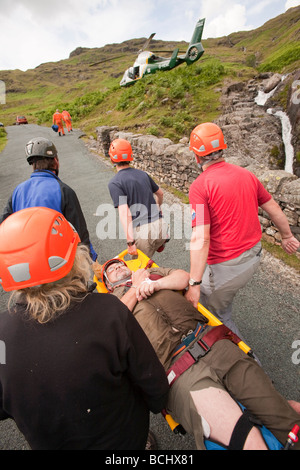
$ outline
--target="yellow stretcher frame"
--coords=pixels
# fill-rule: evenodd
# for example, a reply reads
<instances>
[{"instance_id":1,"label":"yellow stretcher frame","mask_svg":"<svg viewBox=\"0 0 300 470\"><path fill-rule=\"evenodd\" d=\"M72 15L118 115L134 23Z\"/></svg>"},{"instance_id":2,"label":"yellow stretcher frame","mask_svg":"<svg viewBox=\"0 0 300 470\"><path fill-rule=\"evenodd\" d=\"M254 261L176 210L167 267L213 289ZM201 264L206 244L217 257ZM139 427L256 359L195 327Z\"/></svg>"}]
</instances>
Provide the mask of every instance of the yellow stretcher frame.
<instances>
[{"instance_id":1,"label":"yellow stretcher frame","mask_svg":"<svg viewBox=\"0 0 300 470\"><path fill-rule=\"evenodd\" d=\"M128 250L126 249L114 258L119 258L126 262L127 265L131 271L137 271L135 270L146 268L148 263L151 260L141 251L137 249L138 255L137 259L132 259L126 260L125 258L128 254ZM223 323L199 302L198 303L198 311L208 319L208 325L215 326L221 325ZM170 414L164 413L163 415L172 431L177 434L178 433L185 434L185 432L181 425L174 420ZM109 293L104 283L95 276L94 277L94 281L96 284L96 288L99 293ZM238 344L241 350L245 352L246 354L251 353L251 348L242 341L241 340ZM151 267L159 267L154 261Z\"/></svg>"},{"instance_id":2,"label":"yellow stretcher frame","mask_svg":"<svg viewBox=\"0 0 300 470\"><path fill-rule=\"evenodd\" d=\"M137 250L139 256L135 259L131 259L127 260L125 258L128 254L128 250L126 249L114 258L119 258L125 261L131 271L136 271L136 270L145 268L150 260L141 250ZM208 319L208 325L217 326L223 323L214 315L201 304L198 301L198 311ZM109 293L104 283L95 276L94 277L94 281L97 285L96 289L100 293ZM251 352L251 348L242 341L241 340L238 344L241 350L242 350L247 354ZM152 265L152 267L159 267L155 262Z\"/></svg>"}]
</instances>

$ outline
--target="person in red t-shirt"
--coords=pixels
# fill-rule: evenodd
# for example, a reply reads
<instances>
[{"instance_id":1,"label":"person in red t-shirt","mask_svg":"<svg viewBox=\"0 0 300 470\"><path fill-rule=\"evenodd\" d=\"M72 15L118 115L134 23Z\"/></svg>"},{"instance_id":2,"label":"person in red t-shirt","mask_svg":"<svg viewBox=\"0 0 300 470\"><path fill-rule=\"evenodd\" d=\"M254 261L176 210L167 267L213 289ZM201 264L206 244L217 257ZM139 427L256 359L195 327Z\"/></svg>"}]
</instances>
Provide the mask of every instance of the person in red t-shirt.
<instances>
[{"instance_id":1,"label":"person in red t-shirt","mask_svg":"<svg viewBox=\"0 0 300 470\"><path fill-rule=\"evenodd\" d=\"M225 324L241 337L237 327L231 318L233 299L238 290L250 280L260 263L261 247L261 228L258 216L258 206L265 210L279 230L282 240L282 247L289 254L294 253L300 245L299 241L292 234L287 218L278 205L254 174L243 168L224 162L223 150L227 148L222 131L215 123L205 123L197 126L191 133L190 148L194 153L198 164L203 171L190 187L189 198L192 214L192 234L190 248L190 285L185 297L196 307L198 300Z\"/></svg>"}]
</instances>

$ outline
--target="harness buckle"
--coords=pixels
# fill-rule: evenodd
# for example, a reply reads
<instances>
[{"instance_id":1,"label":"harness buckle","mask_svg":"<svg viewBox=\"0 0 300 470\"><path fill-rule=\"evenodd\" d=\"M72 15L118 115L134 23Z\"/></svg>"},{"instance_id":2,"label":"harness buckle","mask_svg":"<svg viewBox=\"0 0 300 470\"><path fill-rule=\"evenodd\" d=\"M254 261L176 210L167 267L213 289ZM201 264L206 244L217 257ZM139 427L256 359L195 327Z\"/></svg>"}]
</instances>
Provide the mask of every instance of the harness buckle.
<instances>
[{"instance_id":1,"label":"harness buckle","mask_svg":"<svg viewBox=\"0 0 300 470\"><path fill-rule=\"evenodd\" d=\"M188 351L196 362L198 362L198 360L206 355L211 349L204 341L200 339L199 341L195 342L193 346L188 349Z\"/></svg>"}]
</instances>

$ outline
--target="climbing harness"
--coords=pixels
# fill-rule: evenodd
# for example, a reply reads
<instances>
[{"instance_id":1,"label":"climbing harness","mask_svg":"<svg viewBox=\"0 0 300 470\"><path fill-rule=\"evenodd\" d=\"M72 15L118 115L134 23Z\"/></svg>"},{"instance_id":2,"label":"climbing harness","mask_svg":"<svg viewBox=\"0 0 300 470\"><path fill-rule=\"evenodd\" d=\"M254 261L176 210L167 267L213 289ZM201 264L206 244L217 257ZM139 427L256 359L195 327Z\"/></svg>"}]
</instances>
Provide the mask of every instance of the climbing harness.
<instances>
[{"instance_id":1,"label":"climbing harness","mask_svg":"<svg viewBox=\"0 0 300 470\"><path fill-rule=\"evenodd\" d=\"M188 348L186 352L174 362L167 372L167 376L168 380L170 386L189 368L201 358L205 356L211 349L211 348L216 342L220 340L225 339L232 341L236 345L241 341L239 337L230 330L229 328L222 324L213 328L200 339L195 342L192 346Z\"/></svg>"}]
</instances>

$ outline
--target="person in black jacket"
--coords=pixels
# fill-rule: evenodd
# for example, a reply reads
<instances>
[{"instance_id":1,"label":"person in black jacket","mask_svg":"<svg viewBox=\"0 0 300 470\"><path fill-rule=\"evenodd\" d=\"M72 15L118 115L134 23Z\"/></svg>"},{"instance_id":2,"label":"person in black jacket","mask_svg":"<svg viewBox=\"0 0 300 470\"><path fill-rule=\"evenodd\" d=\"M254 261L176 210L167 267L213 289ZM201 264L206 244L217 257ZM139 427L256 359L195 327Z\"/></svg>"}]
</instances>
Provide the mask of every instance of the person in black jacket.
<instances>
[{"instance_id":1,"label":"person in black jacket","mask_svg":"<svg viewBox=\"0 0 300 470\"><path fill-rule=\"evenodd\" d=\"M0 219L0 224L10 215L15 212L25 208L38 206L49 207L62 213L66 218L76 229L80 237L82 243L86 244L90 249L90 255L95 264L94 269L99 268L97 260L97 254L94 249L90 240L86 222L77 196L74 190L69 186L60 180L58 176L59 172L59 162L57 150L54 144L48 139L41 137L37 137L30 140L25 147L25 151L28 163L33 166L33 171L29 179L23 182L16 187L9 199Z\"/></svg>"},{"instance_id":2,"label":"person in black jacket","mask_svg":"<svg viewBox=\"0 0 300 470\"><path fill-rule=\"evenodd\" d=\"M169 388L165 372L145 334L126 306L115 297L91 292L88 286L90 275L90 259L87 247L79 244L79 236L61 213L45 207L23 209L13 214L0 225L0 282L5 291L13 291L8 310L0 314L0 339L5 346L5 364L0 364L0 419L12 418L33 450L70 449L145 450L149 427L149 410L156 414L165 407Z\"/></svg>"}]
</instances>

